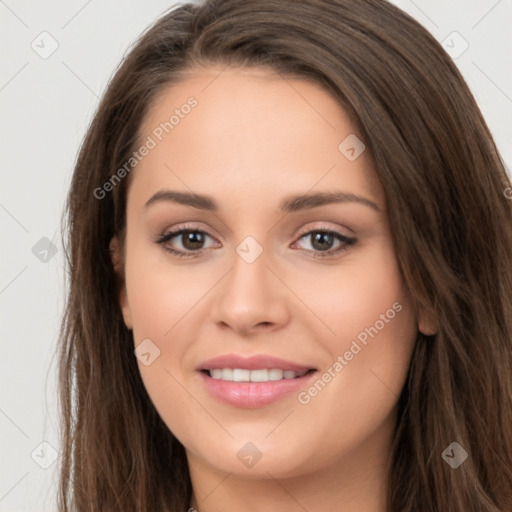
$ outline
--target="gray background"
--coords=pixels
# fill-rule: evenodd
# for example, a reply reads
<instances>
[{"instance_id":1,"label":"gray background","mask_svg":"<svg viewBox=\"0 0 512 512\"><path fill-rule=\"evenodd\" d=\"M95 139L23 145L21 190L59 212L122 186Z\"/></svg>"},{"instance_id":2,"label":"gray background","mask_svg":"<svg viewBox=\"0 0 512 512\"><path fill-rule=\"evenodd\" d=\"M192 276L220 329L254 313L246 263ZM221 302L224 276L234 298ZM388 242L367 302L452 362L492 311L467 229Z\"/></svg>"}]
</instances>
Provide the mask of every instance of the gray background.
<instances>
[{"instance_id":1,"label":"gray background","mask_svg":"<svg viewBox=\"0 0 512 512\"><path fill-rule=\"evenodd\" d=\"M0 0L1 71L0 75L2 182L0 197L0 220L2 232L0 290L1 323L0 386L0 436L2 440L0 492L0 512L54 511L59 448L56 400L56 361L53 357L64 300L64 270L60 234L61 213L78 147L102 93L116 66L139 34L175 2L156 0L151 2L80 0L55 0L43 2L14 0ZM511 46L512 0L435 1L417 0L394 0L396 4L416 18L440 41L444 41L475 95L509 169L512 162L512 72L510 64Z\"/></svg>"}]
</instances>

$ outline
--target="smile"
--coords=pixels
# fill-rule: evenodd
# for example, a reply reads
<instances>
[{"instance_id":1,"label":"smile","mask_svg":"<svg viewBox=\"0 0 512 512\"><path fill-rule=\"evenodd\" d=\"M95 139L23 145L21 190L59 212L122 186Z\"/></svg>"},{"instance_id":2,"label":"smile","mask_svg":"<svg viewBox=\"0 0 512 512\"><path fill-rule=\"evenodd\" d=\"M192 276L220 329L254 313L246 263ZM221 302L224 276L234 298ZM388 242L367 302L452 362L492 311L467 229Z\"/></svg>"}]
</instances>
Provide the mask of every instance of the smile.
<instances>
[{"instance_id":1,"label":"smile","mask_svg":"<svg viewBox=\"0 0 512 512\"><path fill-rule=\"evenodd\" d=\"M298 391L309 382L313 375L317 373L316 369L305 365L288 361L264 354L254 355L248 357L236 354L226 354L205 361L196 368L204 386L210 396L226 404L241 408L253 408L262 407L282 399Z\"/></svg>"},{"instance_id":2,"label":"smile","mask_svg":"<svg viewBox=\"0 0 512 512\"><path fill-rule=\"evenodd\" d=\"M307 371L297 372L292 370L274 369L254 369L256 370L224 368L225 369L215 369L209 370L209 375L214 379L220 379L225 381L242 382L261 382L276 381L286 379L295 379L301 377L307 373Z\"/></svg>"}]
</instances>

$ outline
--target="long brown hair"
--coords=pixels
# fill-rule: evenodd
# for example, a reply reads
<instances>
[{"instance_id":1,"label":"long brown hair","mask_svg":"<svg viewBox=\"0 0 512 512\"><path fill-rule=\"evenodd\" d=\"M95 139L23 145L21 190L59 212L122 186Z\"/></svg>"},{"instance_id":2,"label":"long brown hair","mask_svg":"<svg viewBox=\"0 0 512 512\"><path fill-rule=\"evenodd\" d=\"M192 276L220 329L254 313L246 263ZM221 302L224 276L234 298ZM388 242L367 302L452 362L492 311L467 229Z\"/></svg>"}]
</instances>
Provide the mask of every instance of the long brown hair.
<instances>
[{"instance_id":1,"label":"long brown hair","mask_svg":"<svg viewBox=\"0 0 512 512\"><path fill-rule=\"evenodd\" d=\"M283 75L315 81L338 100L358 125L385 192L394 245L403 277L417 305L428 308L438 321L438 332L432 336L418 335L407 380L401 394L388 483L388 511L491 512L512 510L512 203L504 192L510 181L485 122L463 78L440 44L412 18L384 0L261 0L210 0L178 6L161 17L139 40L117 70L102 99L79 153L67 202L67 253L69 292L61 333L59 377L62 418L62 454L59 494L59 511L135 512L187 510L192 490L184 449L161 420L144 387L135 359L132 334L124 325L118 301L118 287L109 251L109 240L124 230L128 179L117 180L106 194L104 185L132 156L144 116L156 95L198 65L265 66ZM469 453L467 459L455 470L443 460L442 452L455 441Z\"/></svg>"}]
</instances>

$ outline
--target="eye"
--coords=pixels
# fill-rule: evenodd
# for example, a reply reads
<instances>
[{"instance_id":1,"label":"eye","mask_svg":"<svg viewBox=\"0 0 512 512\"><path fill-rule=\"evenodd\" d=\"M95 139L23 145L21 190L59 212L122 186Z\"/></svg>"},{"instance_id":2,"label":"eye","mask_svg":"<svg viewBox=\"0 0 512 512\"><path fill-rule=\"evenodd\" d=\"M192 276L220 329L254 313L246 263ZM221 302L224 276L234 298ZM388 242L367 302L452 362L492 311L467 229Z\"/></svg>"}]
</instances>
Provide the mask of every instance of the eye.
<instances>
[{"instance_id":1,"label":"eye","mask_svg":"<svg viewBox=\"0 0 512 512\"><path fill-rule=\"evenodd\" d=\"M207 238L214 240L208 233L193 226L185 225L165 233L157 238L156 243L162 245L165 250L175 256L180 258L187 257L197 257L203 254L210 247L205 247L204 245ZM299 239L300 240L309 238L311 249L306 248L305 251L312 253L312 257L327 257L336 255L346 250L358 240L352 237L348 237L337 231L324 227L320 227L302 234Z\"/></svg>"},{"instance_id":2,"label":"eye","mask_svg":"<svg viewBox=\"0 0 512 512\"><path fill-rule=\"evenodd\" d=\"M348 237L337 231L327 228L317 228L304 233L299 240L309 238L312 249L304 249L307 251L312 252L312 257L327 257L332 256L347 250L348 248L356 243L357 239L352 237ZM334 244L338 243L337 247L333 249Z\"/></svg>"},{"instance_id":3,"label":"eye","mask_svg":"<svg viewBox=\"0 0 512 512\"><path fill-rule=\"evenodd\" d=\"M164 247L165 250L178 257L194 257L201 254L208 248L203 246L205 243L206 238L213 238L204 231L200 230L195 227L187 226L182 226L174 230L165 233L157 238L156 242ZM177 243L175 242L171 243L173 239L176 239L179 247L177 249L172 247Z\"/></svg>"}]
</instances>

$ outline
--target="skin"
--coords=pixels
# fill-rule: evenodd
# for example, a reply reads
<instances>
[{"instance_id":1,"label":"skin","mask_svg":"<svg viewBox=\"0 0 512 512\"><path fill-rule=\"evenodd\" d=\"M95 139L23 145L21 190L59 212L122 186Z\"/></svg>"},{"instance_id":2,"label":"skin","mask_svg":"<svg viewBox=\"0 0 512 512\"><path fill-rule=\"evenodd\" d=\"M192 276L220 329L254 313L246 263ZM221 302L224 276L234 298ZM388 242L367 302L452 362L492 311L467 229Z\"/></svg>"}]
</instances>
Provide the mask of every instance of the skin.
<instances>
[{"instance_id":1,"label":"skin","mask_svg":"<svg viewBox=\"0 0 512 512\"><path fill-rule=\"evenodd\" d=\"M398 397L404 384L418 329L430 335L434 328L421 311L415 311L399 270L389 227L384 194L367 150L351 162L337 148L350 133L362 136L336 100L316 84L283 77L263 68L224 69L214 67L197 69L186 79L165 89L150 110L140 130L141 141L193 95L199 103L133 170L128 194L126 247L122 248L114 237L111 246L117 269L125 280L120 299L125 324L133 333L135 347L148 337L161 353L148 367L138 361L143 382L162 419L186 449L194 491L191 506L202 512L227 510L266 511L330 510L370 512L384 511L386 471ZM348 350L358 334L374 324L396 302L402 308L308 404L299 403L296 392L264 407L249 410L220 402L209 394L195 369L202 361L223 354L268 354L325 371ZM345 191L368 199L380 206L380 211L358 202L334 203L282 215L278 210L279 202L288 195L321 191ZM178 259L154 241L161 235L186 223L206 232L202 255ZM217 213L161 200L145 209L144 205L161 188L209 195L220 205ZM324 227L358 239L344 251L325 258L311 256L322 251L305 232ZM235 250L247 236L252 236L264 252L253 262L248 264ZM236 454L249 441L261 452L261 459L251 467L245 467ZM178 235L166 245L190 253L195 249ZM335 238L325 249L333 251L342 244Z\"/></svg>"}]
</instances>

